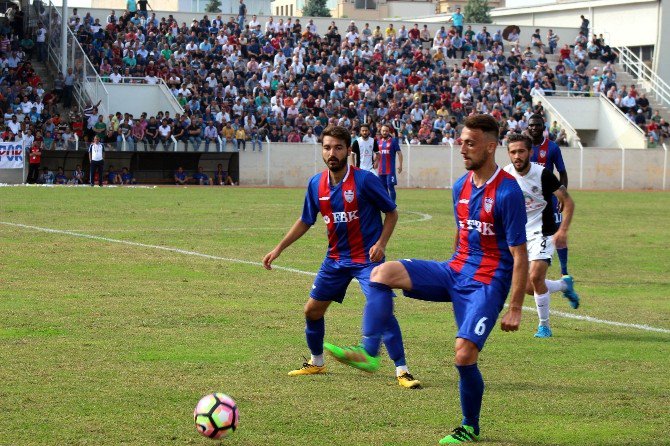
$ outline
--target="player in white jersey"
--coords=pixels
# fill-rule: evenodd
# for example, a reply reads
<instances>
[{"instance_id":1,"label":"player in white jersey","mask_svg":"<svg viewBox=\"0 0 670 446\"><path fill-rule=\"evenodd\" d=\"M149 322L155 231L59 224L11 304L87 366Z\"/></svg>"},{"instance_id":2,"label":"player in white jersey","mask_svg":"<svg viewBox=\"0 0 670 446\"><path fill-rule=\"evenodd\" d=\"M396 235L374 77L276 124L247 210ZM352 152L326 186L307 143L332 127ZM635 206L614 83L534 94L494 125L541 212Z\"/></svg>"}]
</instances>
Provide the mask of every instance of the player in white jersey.
<instances>
[{"instance_id":1,"label":"player in white jersey","mask_svg":"<svg viewBox=\"0 0 670 446\"><path fill-rule=\"evenodd\" d=\"M370 137L370 130L367 124L360 125L360 137L355 139L352 145L351 164L364 170L370 171L376 175L377 173L374 167L374 162L378 152L379 152L378 145L375 139Z\"/></svg>"},{"instance_id":2,"label":"player in white jersey","mask_svg":"<svg viewBox=\"0 0 670 446\"><path fill-rule=\"evenodd\" d=\"M552 281L545 278L555 250L555 244L566 244L568 231L574 211L574 203L567 190L549 170L538 164L530 162L532 151L532 142L529 137L519 134L514 134L509 137L508 146L508 154L512 163L503 168L517 179L525 199L527 218L526 230L528 257L530 263L527 293L534 295L539 318L539 326L535 337L543 338L552 336L549 321L550 293L561 291L575 310L579 305L579 297L574 290L572 278L566 275L560 280ZM559 227L555 221L552 196L556 196L563 210L563 219Z\"/></svg>"}]
</instances>

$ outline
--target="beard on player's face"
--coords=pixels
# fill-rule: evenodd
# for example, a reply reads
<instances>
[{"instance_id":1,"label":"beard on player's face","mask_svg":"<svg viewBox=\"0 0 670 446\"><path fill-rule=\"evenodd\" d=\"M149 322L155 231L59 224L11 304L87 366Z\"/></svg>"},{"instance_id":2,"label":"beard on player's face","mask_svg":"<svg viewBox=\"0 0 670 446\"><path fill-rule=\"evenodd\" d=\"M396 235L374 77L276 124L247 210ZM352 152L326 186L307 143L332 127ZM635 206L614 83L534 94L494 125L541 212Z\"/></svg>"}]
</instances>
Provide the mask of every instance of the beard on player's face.
<instances>
[{"instance_id":1,"label":"beard on player's face","mask_svg":"<svg viewBox=\"0 0 670 446\"><path fill-rule=\"evenodd\" d=\"M530 163L530 162L529 158L524 159L526 160L517 159L513 161L513 164L516 171L521 173L525 171L528 167Z\"/></svg>"},{"instance_id":2,"label":"beard on player's face","mask_svg":"<svg viewBox=\"0 0 670 446\"><path fill-rule=\"evenodd\" d=\"M325 164L331 172L339 172L346 168L347 162L348 162L347 157L340 159L335 156L331 156L324 159Z\"/></svg>"},{"instance_id":3,"label":"beard on player's face","mask_svg":"<svg viewBox=\"0 0 670 446\"><path fill-rule=\"evenodd\" d=\"M477 159L473 159L469 158L465 160L465 166L466 170L469 170L474 171L479 169L483 166L484 166L487 160L485 158Z\"/></svg>"}]
</instances>

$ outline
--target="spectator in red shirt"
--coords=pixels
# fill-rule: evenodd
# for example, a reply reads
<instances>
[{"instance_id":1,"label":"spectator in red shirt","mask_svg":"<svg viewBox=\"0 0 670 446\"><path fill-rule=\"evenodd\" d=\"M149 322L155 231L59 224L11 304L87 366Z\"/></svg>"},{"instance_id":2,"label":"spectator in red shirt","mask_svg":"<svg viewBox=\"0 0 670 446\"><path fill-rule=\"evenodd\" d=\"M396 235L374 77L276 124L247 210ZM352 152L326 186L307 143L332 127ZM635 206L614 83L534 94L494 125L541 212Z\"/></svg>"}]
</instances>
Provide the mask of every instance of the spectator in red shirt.
<instances>
[{"instance_id":1,"label":"spectator in red shirt","mask_svg":"<svg viewBox=\"0 0 670 446\"><path fill-rule=\"evenodd\" d=\"M34 184L37 182L39 175L39 166L40 168L42 150L39 142L34 142L29 151L29 170L27 180L28 184Z\"/></svg>"}]
</instances>

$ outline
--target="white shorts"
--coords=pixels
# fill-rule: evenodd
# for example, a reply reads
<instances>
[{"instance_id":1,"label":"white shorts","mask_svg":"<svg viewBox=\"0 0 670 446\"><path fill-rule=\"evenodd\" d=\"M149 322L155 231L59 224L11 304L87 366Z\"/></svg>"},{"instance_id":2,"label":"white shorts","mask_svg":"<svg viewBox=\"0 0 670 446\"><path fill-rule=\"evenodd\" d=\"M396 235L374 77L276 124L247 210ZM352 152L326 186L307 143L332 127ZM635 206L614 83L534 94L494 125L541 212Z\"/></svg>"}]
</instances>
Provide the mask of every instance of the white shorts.
<instances>
[{"instance_id":1,"label":"white shorts","mask_svg":"<svg viewBox=\"0 0 670 446\"><path fill-rule=\"evenodd\" d=\"M538 235L527 240L528 261L545 260L550 264L555 250L555 247L553 241L553 236L546 236Z\"/></svg>"}]
</instances>

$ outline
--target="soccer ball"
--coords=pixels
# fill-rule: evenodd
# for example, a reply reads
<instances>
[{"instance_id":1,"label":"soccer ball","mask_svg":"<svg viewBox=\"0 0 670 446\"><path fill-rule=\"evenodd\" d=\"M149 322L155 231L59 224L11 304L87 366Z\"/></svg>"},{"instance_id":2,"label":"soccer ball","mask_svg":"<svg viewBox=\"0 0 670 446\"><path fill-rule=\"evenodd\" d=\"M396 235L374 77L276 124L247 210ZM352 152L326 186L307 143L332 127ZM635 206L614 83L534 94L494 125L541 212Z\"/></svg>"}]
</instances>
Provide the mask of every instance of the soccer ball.
<instances>
[{"instance_id":1,"label":"soccer ball","mask_svg":"<svg viewBox=\"0 0 670 446\"><path fill-rule=\"evenodd\" d=\"M214 393L202 397L194 409L194 419L196 428L201 435L213 439L222 439L236 430L239 420L239 412L235 402L231 397L222 393Z\"/></svg>"}]
</instances>

